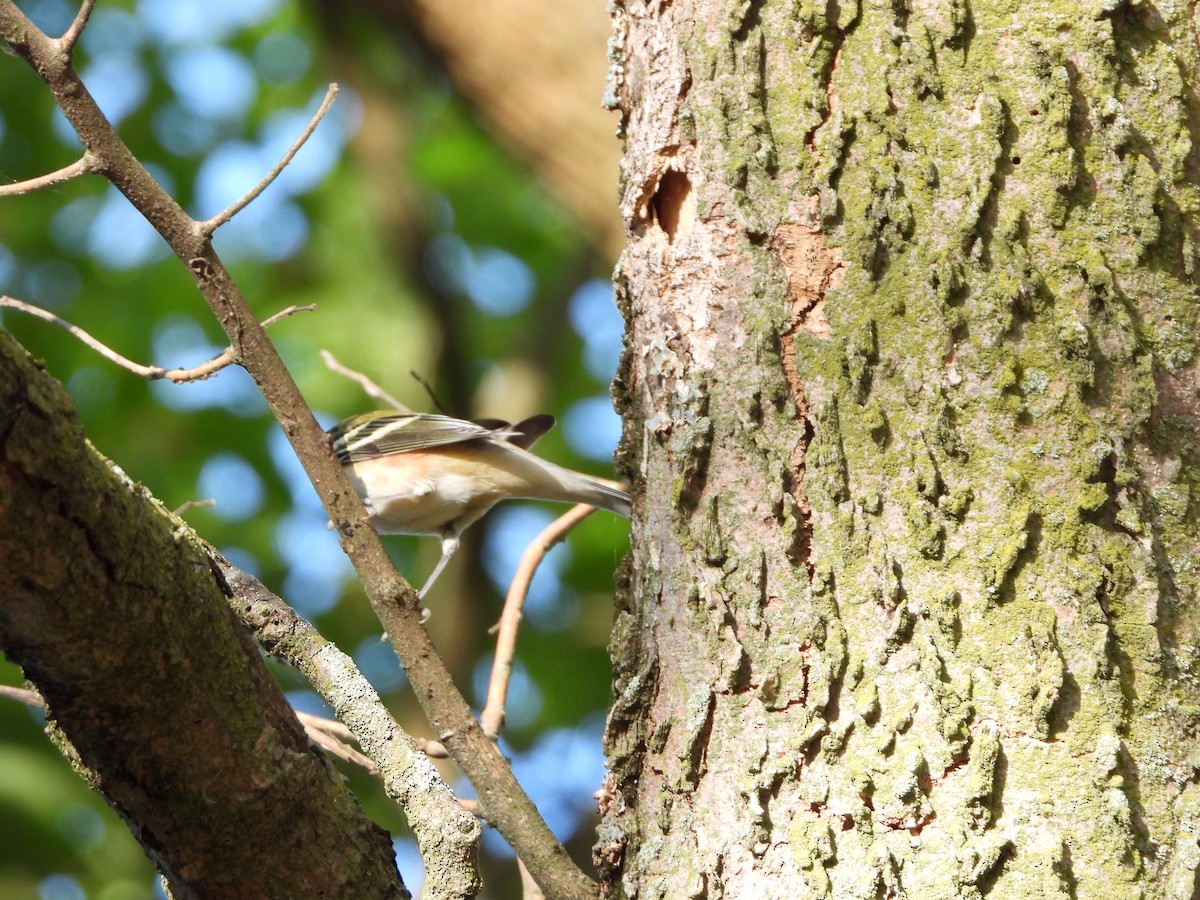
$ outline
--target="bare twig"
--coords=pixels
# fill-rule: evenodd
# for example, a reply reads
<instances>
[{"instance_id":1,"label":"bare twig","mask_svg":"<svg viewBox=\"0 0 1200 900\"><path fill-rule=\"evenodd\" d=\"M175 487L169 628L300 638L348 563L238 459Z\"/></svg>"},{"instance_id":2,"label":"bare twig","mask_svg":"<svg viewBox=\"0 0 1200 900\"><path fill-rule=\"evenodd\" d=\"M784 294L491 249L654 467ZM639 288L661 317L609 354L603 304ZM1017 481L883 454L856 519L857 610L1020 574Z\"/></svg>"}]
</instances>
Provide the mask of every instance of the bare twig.
<instances>
[{"instance_id":1,"label":"bare twig","mask_svg":"<svg viewBox=\"0 0 1200 900\"><path fill-rule=\"evenodd\" d=\"M209 237L222 225L226 223L255 199L277 178L312 134L329 109L339 93L339 86L335 83L330 85L322 102L306 126L293 144L274 167L248 192L223 211L215 216L199 223L200 232Z\"/></svg>"},{"instance_id":2,"label":"bare twig","mask_svg":"<svg viewBox=\"0 0 1200 900\"><path fill-rule=\"evenodd\" d=\"M139 376L154 379L165 378L168 370L152 366L145 366L128 359L110 348L79 327L44 309L8 296L0 296L0 307L13 308L51 323L67 331L109 360Z\"/></svg>"},{"instance_id":3,"label":"bare twig","mask_svg":"<svg viewBox=\"0 0 1200 900\"><path fill-rule=\"evenodd\" d=\"M217 505L216 500L211 498L188 500L171 511L173 515L180 517L186 512L194 508L211 508Z\"/></svg>"},{"instance_id":4,"label":"bare twig","mask_svg":"<svg viewBox=\"0 0 1200 900\"><path fill-rule=\"evenodd\" d=\"M418 382L425 391L435 409L445 415L450 415L440 401L429 382L415 370L410 370L409 375Z\"/></svg>"},{"instance_id":5,"label":"bare twig","mask_svg":"<svg viewBox=\"0 0 1200 900\"><path fill-rule=\"evenodd\" d=\"M335 737L301 722L307 735L312 742L331 755L353 765L357 766L372 776L378 777L380 773L378 768L371 759Z\"/></svg>"},{"instance_id":6,"label":"bare twig","mask_svg":"<svg viewBox=\"0 0 1200 900\"><path fill-rule=\"evenodd\" d=\"M383 402L392 408L405 413L412 412L410 408L387 392L367 376L357 371L344 366L329 351L322 349L320 355L326 366L332 371L356 382L369 397Z\"/></svg>"},{"instance_id":7,"label":"bare twig","mask_svg":"<svg viewBox=\"0 0 1200 900\"><path fill-rule=\"evenodd\" d=\"M322 716L303 713L298 709L295 714L314 744L376 776L380 776L379 768L370 757L346 745L351 740L356 740L352 731L335 719L326 719ZM409 736L416 748L433 760L449 760L450 756L444 747L435 740ZM474 814L475 808L464 803L462 798L458 798L458 805Z\"/></svg>"},{"instance_id":8,"label":"bare twig","mask_svg":"<svg viewBox=\"0 0 1200 900\"><path fill-rule=\"evenodd\" d=\"M315 729L344 741L354 740L354 736L350 729L338 720L314 715L296 710L296 715L298 719L305 727Z\"/></svg>"},{"instance_id":9,"label":"bare twig","mask_svg":"<svg viewBox=\"0 0 1200 900\"><path fill-rule=\"evenodd\" d=\"M22 703L27 706L40 709L45 709L46 704L41 694L34 690L4 685L0 685L0 696L9 699Z\"/></svg>"},{"instance_id":10,"label":"bare twig","mask_svg":"<svg viewBox=\"0 0 1200 900\"><path fill-rule=\"evenodd\" d=\"M296 710L296 716L307 731L319 731L330 737L346 742L357 740L353 732L340 721L317 716ZM441 744L434 740L408 736L419 750L432 759L448 759L449 755ZM372 761L370 766L355 759L348 759L376 775L380 774L378 767ZM325 747L323 743L316 741L319 745Z\"/></svg>"},{"instance_id":11,"label":"bare twig","mask_svg":"<svg viewBox=\"0 0 1200 900\"><path fill-rule=\"evenodd\" d=\"M537 567L550 549L564 538L578 524L596 510L593 506L578 504L560 516L540 533L528 546L510 584L497 630L497 646L490 679L486 704L481 716L484 733L493 740L497 739L504 720L507 692L523 605Z\"/></svg>"},{"instance_id":12,"label":"bare twig","mask_svg":"<svg viewBox=\"0 0 1200 900\"><path fill-rule=\"evenodd\" d=\"M58 41L61 50L69 57L73 54L74 48L89 19L95 4L95 0L84 0L71 25Z\"/></svg>"},{"instance_id":13,"label":"bare twig","mask_svg":"<svg viewBox=\"0 0 1200 900\"><path fill-rule=\"evenodd\" d=\"M315 744L336 757L358 766L374 776L380 776L380 770L373 760L356 750L346 742L353 738L348 728L337 721L311 715L297 710L296 715L309 737Z\"/></svg>"},{"instance_id":14,"label":"bare twig","mask_svg":"<svg viewBox=\"0 0 1200 900\"><path fill-rule=\"evenodd\" d=\"M136 375L152 380L166 379L176 383L183 383L206 379L235 362L232 350L228 348L199 366L187 369L166 369L156 366L146 366L133 361L116 352L80 328L43 308L0 294L0 307L13 308L42 319L64 329L106 358ZM289 307L271 316L262 323L264 327L298 312L315 310L315 305Z\"/></svg>"},{"instance_id":15,"label":"bare twig","mask_svg":"<svg viewBox=\"0 0 1200 900\"><path fill-rule=\"evenodd\" d=\"M147 376L153 380L162 379L169 380L175 383L188 383L200 380L206 380L235 362L231 349L227 348L203 364L189 369L180 369L162 370L157 367L152 367L154 373Z\"/></svg>"},{"instance_id":16,"label":"bare twig","mask_svg":"<svg viewBox=\"0 0 1200 900\"><path fill-rule=\"evenodd\" d=\"M299 305L291 305L271 315L261 322L261 327L266 328L274 324L299 312L309 312L313 311L317 308L315 303L311 304Z\"/></svg>"},{"instance_id":17,"label":"bare twig","mask_svg":"<svg viewBox=\"0 0 1200 900\"><path fill-rule=\"evenodd\" d=\"M94 160L86 151L81 158L70 164L55 171L27 180L9 184L0 185L0 197L21 195L64 182L94 170Z\"/></svg>"}]
</instances>

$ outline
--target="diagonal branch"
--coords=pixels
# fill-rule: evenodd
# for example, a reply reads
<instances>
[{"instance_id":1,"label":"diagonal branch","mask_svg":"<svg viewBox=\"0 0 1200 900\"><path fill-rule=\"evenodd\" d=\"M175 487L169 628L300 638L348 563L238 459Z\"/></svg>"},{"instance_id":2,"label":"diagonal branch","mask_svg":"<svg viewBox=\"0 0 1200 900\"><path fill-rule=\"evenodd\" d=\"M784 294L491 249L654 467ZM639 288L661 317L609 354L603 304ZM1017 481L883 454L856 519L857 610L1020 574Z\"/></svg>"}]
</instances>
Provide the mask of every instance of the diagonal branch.
<instances>
[{"instance_id":1,"label":"diagonal branch","mask_svg":"<svg viewBox=\"0 0 1200 900\"><path fill-rule=\"evenodd\" d=\"M475 897L480 887L475 863L481 831L478 821L462 809L430 761L394 720L369 682L360 674L354 662L255 578L214 557L214 566L220 571L227 586L230 606L266 650L300 671L358 741L366 756L377 765L388 795L401 804L420 847L427 871L437 871L437 891L425 895L450 899Z\"/></svg>"},{"instance_id":2,"label":"diagonal branch","mask_svg":"<svg viewBox=\"0 0 1200 900\"><path fill-rule=\"evenodd\" d=\"M95 0L83 0L74 20L65 33L59 38L58 43L62 51L69 56L73 55L74 48L88 21L95 5Z\"/></svg>"},{"instance_id":3,"label":"diagonal branch","mask_svg":"<svg viewBox=\"0 0 1200 900\"><path fill-rule=\"evenodd\" d=\"M231 614L198 538L145 490L89 445L65 389L0 329L0 548L0 652L20 666L48 706L49 735L89 784L102 791L167 880L174 896L319 896L408 897L396 874L391 839L366 817L326 762L316 756L253 642ZM306 852L321 856L343 854L363 867L298 867L294 861Z\"/></svg>"},{"instance_id":4,"label":"diagonal branch","mask_svg":"<svg viewBox=\"0 0 1200 900\"><path fill-rule=\"evenodd\" d=\"M326 719L296 710L295 714L309 737L315 744L333 755L362 768L372 775L379 776L381 772L373 760L350 747L345 742L353 738L352 734L340 721ZM7 685L0 685L0 697L21 703L31 708L46 710L46 702L39 692L35 690Z\"/></svg>"},{"instance_id":5,"label":"diagonal branch","mask_svg":"<svg viewBox=\"0 0 1200 900\"><path fill-rule=\"evenodd\" d=\"M32 708L45 709L47 704L40 693L35 690L5 685L0 685L0 697L16 701Z\"/></svg>"},{"instance_id":6,"label":"diagonal branch","mask_svg":"<svg viewBox=\"0 0 1200 900\"><path fill-rule=\"evenodd\" d=\"M327 723L341 725L334 720L325 720L297 710L297 716L310 740L329 754L361 768L374 777L380 777L380 769L371 758L353 748L338 734L326 727Z\"/></svg>"},{"instance_id":7,"label":"diagonal branch","mask_svg":"<svg viewBox=\"0 0 1200 900\"><path fill-rule=\"evenodd\" d=\"M94 171L94 160L86 152L81 158L70 164L52 172L24 181L0 185L0 197L15 196L31 192L65 182L86 173Z\"/></svg>"},{"instance_id":8,"label":"diagonal branch","mask_svg":"<svg viewBox=\"0 0 1200 900\"><path fill-rule=\"evenodd\" d=\"M231 347L198 366L187 369L176 368L170 369L139 364L116 352L81 328L42 308L5 295L0 295L0 307L13 308L49 322L67 331L109 360L135 374L151 380L165 379L177 383L184 383L207 379L224 368L236 362ZM290 306L263 321L265 327L301 311L313 311L315 304L303 306Z\"/></svg>"},{"instance_id":9,"label":"diagonal branch","mask_svg":"<svg viewBox=\"0 0 1200 900\"><path fill-rule=\"evenodd\" d=\"M350 369L342 364L327 350L321 349L320 355L326 366L331 371L355 381L369 397L383 402L392 408L405 413L412 412L411 408L394 397L363 373Z\"/></svg>"},{"instance_id":10,"label":"diagonal branch","mask_svg":"<svg viewBox=\"0 0 1200 900\"><path fill-rule=\"evenodd\" d=\"M486 704L480 718L485 734L493 740L497 739L504 720L508 685L511 674L518 630L522 616L523 606L534 575L544 556L578 524L596 510L585 503L574 506L551 523L530 543L523 556L510 584L497 630L497 646L490 678Z\"/></svg>"},{"instance_id":11,"label":"diagonal branch","mask_svg":"<svg viewBox=\"0 0 1200 900\"><path fill-rule=\"evenodd\" d=\"M202 233L210 237L221 225L225 224L260 195L282 172L313 133L332 105L339 92L339 86L331 83L322 102L306 126L293 144L274 167L248 192L219 214L198 224Z\"/></svg>"}]
</instances>

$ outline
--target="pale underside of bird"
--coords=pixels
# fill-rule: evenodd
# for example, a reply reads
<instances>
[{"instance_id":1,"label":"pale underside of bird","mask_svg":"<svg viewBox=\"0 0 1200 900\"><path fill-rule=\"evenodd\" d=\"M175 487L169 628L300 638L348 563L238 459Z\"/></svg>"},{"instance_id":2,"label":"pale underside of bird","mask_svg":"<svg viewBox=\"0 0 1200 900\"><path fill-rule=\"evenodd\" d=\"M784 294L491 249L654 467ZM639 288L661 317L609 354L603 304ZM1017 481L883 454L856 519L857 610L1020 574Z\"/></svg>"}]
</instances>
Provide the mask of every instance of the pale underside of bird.
<instances>
[{"instance_id":1,"label":"pale underside of bird","mask_svg":"<svg viewBox=\"0 0 1200 900\"><path fill-rule=\"evenodd\" d=\"M442 557L418 594L423 598L459 547L461 533L501 500L518 498L589 504L629 518L630 497L619 485L555 465L528 452L528 448L554 425L554 417L541 414L514 424L494 419L470 421L434 414L377 412L360 415L342 422L329 431L333 449L364 504L375 529L382 534L436 535L441 538Z\"/></svg>"}]
</instances>

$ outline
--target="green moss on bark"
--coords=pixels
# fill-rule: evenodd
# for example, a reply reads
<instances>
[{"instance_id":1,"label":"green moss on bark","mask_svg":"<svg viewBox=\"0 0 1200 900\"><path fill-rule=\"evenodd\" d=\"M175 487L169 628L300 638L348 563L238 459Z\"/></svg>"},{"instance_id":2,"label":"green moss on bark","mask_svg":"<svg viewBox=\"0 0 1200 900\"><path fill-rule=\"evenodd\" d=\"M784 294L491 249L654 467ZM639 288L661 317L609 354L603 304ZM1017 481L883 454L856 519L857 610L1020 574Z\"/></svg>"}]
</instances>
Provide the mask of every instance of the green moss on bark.
<instances>
[{"instance_id":1,"label":"green moss on bark","mask_svg":"<svg viewBox=\"0 0 1200 900\"><path fill-rule=\"evenodd\" d=\"M1101 897L1104 878L1128 891L1152 853L1149 835L1171 835L1175 820L1165 804L1130 809L1132 760L1146 783L1165 785L1170 773L1154 763L1156 738L1146 718L1165 703L1177 704L1179 734L1195 726L1195 687L1168 676L1195 668L1194 627L1196 519L1193 413L1163 414L1162 380L1192 375L1196 342L1193 102L1187 88L1196 63L1185 16L1134 4L975 4L941 2L899 7L868 2L839 24L807 5L765 4L723 33L693 32L685 46L712 76L694 87L689 109L708 179L733 193L751 243L795 216L797 197L816 194L831 240L851 262L843 284L825 299L832 340L795 333L797 368L815 430L804 461L803 493L812 508L812 565L850 636L849 662L865 664L864 680L885 679L898 660L922 672L946 759L1011 756L1037 801L1008 809L1006 825L1015 836L1041 815L1064 816L1058 831L1075 849L1038 856L999 842L964 869L1009 897L1026 888ZM780 271L749 245L756 272L740 309L751 332L785 334ZM888 772L924 730L899 718L867 754L852 734L839 745L842 765ZM821 860L822 827L810 820L793 824L807 871ZM794 448L757 437L755 449L787 470ZM1107 781L1088 758L1106 740L1117 745ZM919 819L922 800L900 793L895 802ZM976 811L994 782L975 773ZM1187 625L1186 636L1164 633L1163 618ZM795 411L781 403L763 413L786 421ZM980 722L1002 723L981 744Z\"/></svg>"}]
</instances>

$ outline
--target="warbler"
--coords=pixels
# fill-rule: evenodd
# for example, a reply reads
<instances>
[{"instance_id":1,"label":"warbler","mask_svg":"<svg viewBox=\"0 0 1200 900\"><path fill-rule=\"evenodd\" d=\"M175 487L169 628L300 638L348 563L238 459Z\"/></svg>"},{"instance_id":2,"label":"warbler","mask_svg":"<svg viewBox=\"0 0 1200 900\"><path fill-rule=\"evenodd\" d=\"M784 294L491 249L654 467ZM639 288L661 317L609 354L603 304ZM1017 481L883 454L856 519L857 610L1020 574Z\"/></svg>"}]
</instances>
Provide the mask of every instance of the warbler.
<instances>
[{"instance_id":1,"label":"warbler","mask_svg":"<svg viewBox=\"0 0 1200 900\"><path fill-rule=\"evenodd\" d=\"M460 546L460 534L501 500L521 498L588 504L630 517L630 496L618 486L556 465L527 452L529 447L556 424L553 415L537 415L513 424L495 418L469 421L442 415L379 411L350 417L328 431L333 450L365 506L373 526L382 534L436 535L441 538L441 559L417 595L422 599Z\"/></svg>"}]
</instances>

